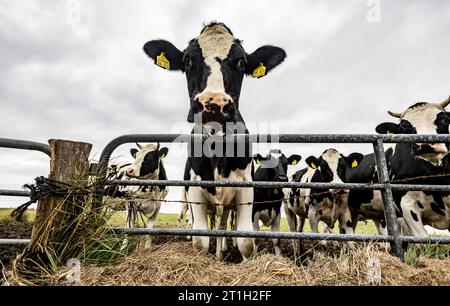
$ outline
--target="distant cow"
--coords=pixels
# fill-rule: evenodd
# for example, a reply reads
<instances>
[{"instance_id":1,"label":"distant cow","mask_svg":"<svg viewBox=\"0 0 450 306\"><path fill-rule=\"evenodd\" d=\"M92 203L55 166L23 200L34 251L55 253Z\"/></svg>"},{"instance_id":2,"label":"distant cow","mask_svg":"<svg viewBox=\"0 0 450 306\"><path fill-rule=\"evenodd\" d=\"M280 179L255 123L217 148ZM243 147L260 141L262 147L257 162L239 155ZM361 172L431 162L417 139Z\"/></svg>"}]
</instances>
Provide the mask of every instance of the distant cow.
<instances>
[{"instance_id":1,"label":"distant cow","mask_svg":"<svg viewBox=\"0 0 450 306\"><path fill-rule=\"evenodd\" d=\"M389 160L390 179L395 182L416 184L450 185L450 158L448 152L448 144L440 143L397 143L393 151L392 156ZM413 234L419 236L428 236L424 225L428 225L438 229L450 229L450 192L442 192L407 191L409 192L393 191L394 199ZM400 119L400 123L383 123L377 126L376 131L383 134L389 133L400 134L449 134L450 114L446 112L445 108L450 102L450 97L439 103L420 102L408 107L404 112L388 112L391 116Z\"/></svg>"},{"instance_id":2,"label":"distant cow","mask_svg":"<svg viewBox=\"0 0 450 306\"><path fill-rule=\"evenodd\" d=\"M339 221L340 234L353 234L353 226L350 212L347 205L348 194L348 190L333 190L312 188L309 195L306 199L306 203L309 207L308 212L308 218L312 232L318 232L318 222L323 220L329 228L334 228L335 222ZM361 160L363 155L359 153L352 153L348 156L344 156L334 149L327 149L318 158L311 156L305 160L309 167L315 170L309 182L343 183L345 178L346 163L354 164L355 168Z\"/></svg>"},{"instance_id":3,"label":"distant cow","mask_svg":"<svg viewBox=\"0 0 450 306\"><path fill-rule=\"evenodd\" d=\"M284 195L282 188L254 188L254 199L255 203L252 209L253 230L260 231L259 220L266 226L271 226L272 231L280 231L280 220L281 216L280 211ZM292 155L287 158L280 150L272 150L267 156L263 157L259 154L254 157L255 161L261 166L255 171L254 181L271 181L286 182L288 181L287 172L288 165L295 165L301 160L301 156L296 154ZM276 255L282 254L279 245L279 239L274 237L273 242ZM259 203L257 202L271 201L267 203Z\"/></svg>"},{"instance_id":4,"label":"distant cow","mask_svg":"<svg viewBox=\"0 0 450 306\"><path fill-rule=\"evenodd\" d=\"M132 228L135 226L136 219L138 212L143 214L147 219L147 228L153 228L156 222L162 200L164 200L168 192L167 187L149 186L114 186L106 189L106 194L109 199L106 201L110 207L117 210L121 210L120 204L124 202L127 216L126 223L126 228ZM144 146L137 144L139 149L132 148L130 152L134 160L132 163L113 168L114 172L111 178L131 180L140 180L144 179L151 180L167 180L165 169L162 161L168 153L168 148L165 147L161 148L159 144L148 144ZM145 244L146 248L151 246L151 238L148 237ZM123 245L128 243L126 238Z\"/></svg>"},{"instance_id":5,"label":"distant cow","mask_svg":"<svg viewBox=\"0 0 450 306\"><path fill-rule=\"evenodd\" d=\"M200 143L201 152L196 151L196 141L190 144L184 179L194 181L202 180L223 181L251 181L253 172L251 144L247 142L237 144L224 142L222 147L220 141L209 143L211 139L222 139L227 136L237 134L249 134L239 109L239 100L244 74L259 78L264 76L283 61L286 56L285 50L272 46L263 46L249 54L244 49L240 40L236 39L230 29L223 23L213 22L203 27L198 37L191 39L186 49L181 51L168 41L162 40L149 41L144 46L145 53L154 60L155 64L169 70L180 71L186 74L190 106L187 121L195 124L192 134L202 134L210 138ZM206 203L191 205L193 216L193 229L208 229L207 211L209 205L214 205L217 219L216 226L223 227L227 219L222 215L236 203L253 203L253 192L252 188L216 187L185 187L185 197L189 202ZM251 215L252 205L239 205L236 209L236 226L238 230L252 230ZM238 248L245 260L253 254L253 238L237 238ZM209 248L209 237L193 237L193 247L206 253ZM217 239L217 258L222 259L223 239Z\"/></svg>"}]
</instances>

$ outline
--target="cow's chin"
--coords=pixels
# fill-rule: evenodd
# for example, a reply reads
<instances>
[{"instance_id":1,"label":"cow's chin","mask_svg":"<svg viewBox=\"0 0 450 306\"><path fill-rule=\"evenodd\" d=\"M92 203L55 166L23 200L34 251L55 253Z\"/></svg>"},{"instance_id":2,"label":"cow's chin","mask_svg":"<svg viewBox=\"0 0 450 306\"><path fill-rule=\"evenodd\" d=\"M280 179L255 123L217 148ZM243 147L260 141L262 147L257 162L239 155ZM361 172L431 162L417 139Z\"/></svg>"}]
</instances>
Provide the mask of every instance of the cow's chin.
<instances>
[{"instance_id":1,"label":"cow's chin","mask_svg":"<svg viewBox=\"0 0 450 306\"><path fill-rule=\"evenodd\" d=\"M415 155L419 158L431 163L432 164L437 166L438 165L439 165L446 154L444 153L424 153L426 154Z\"/></svg>"},{"instance_id":2,"label":"cow's chin","mask_svg":"<svg viewBox=\"0 0 450 306\"><path fill-rule=\"evenodd\" d=\"M135 176L136 175L131 175L127 174L126 176L129 178L133 179L148 180L157 179L159 175L159 171L156 171L145 175Z\"/></svg>"}]
</instances>

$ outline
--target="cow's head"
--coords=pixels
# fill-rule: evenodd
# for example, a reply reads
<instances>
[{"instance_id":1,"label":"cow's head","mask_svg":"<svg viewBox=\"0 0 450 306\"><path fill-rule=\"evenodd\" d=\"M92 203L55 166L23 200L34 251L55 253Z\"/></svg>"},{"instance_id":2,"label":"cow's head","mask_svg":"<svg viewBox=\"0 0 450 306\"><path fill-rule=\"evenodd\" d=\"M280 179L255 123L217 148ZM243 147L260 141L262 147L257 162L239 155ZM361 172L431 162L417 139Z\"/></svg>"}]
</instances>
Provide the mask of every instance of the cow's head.
<instances>
[{"instance_id":1,"label":"cow's head","mask_svg":"<svg viewBox=\"0 0 450 306\"><path fill-rule=\"evenodd\" d=\"M387 134L391 133L398 134L449 134L450 115L445 111L445 107L450 103L450 97L439 103L433 103L423 102L417 103L409 107L403 112L394 112L388 111L389 114L394 117L400 119L400 124L388 122L380 124L376 127L376 131L381 134ZM427 144L418 143L413 145L412 149L412 153L417 156L434 163L439 161L448 151L447 146L443 143L437 143Z\"/></svg>"},{"instance_id":2,"label":"cow's head","mask_svg":"<svg viewBox=\"0 0 450 306\"><path fill-rule=\"evenodd\" d=\"M352 153L346 156L338 152L337 150L331 148L326 150L322 153L320 157L311 156L306 159L306 162L310 168L317 169L317 173L312 181L321 182L343 183L346 179L346 171L349 164L352 167L357 167L363 158L363 155L360 153ZM338 193L345 193L342 190Z\"/></svg>"},{"instance_id":3,"label":"cow's head","mask_svg":"<svg viewBox=\"0 0 450 306\"><path fill-rule=\"evenodd\" d=\"M168 148L164 147L160 148L159 142L158 144L148 144L144 146L137 144L139 150L134 148L130 149L130 152L133 158L135 159L133 163L127 167L126 171L126 175L131 178L148 179L153 179L158 178L159 173L161 165L161 161L168 153Z\"/></svg>"},{"instance_id":4,"label":"cow's head","mask_svg":"<svg viewBox=\"0 0 450 306\"><path fill-rule=\"evenodd\" d=\"M258 154L253 157L256 163L260 165L260 169L264 171L258 171L263 174L265 177L259 180L272 181L288 182L287 171L288 165L295 165L299 163L301 159L301 155L294 154L288 157L287 157L279 150L271 150L269 154L264 157ZM254 180L258 180L256 176Z\"/></svg>"},{"instance_id":5,"label":"cow's head","mask_svg":"<svg viewBox=\"0 0 450 306\"><path fill-rule=\"evenodd\" d=\"M222 125L227 122L235 122L240 121L240 115L238 111L238 106L242 82L244 75L250 75L258 78L265 75L284 60L286 54L283 49L272 46L264 46L249 54L245 52L240 40L236 39L230 29L223 23L212 22L203 28L199 36L191 40L185 50L181 51L168 41L162 40L154 40L147 42L144 46L145 53L154 60L156 65L169 70L177 70L186 74L190 103L190 110L187 118L188 122L194 122L194 115L201 115L201 122L204 126L211 122L216 122Z\"/></svg>"}]
</instances>

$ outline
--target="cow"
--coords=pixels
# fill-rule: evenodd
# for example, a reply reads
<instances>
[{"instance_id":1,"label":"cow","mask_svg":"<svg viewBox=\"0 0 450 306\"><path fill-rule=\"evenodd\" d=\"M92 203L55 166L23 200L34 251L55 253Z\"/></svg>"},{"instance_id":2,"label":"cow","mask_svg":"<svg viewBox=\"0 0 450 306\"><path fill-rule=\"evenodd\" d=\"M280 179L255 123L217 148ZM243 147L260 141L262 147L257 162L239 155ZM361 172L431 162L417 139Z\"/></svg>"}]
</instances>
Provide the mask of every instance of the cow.
<instances>
[{"instance_id":1,"label":"cow","mask_svg":"<svg viewBox=\"0 0 450 306\"><path fill-rule=\"evenodd\" d=\"M284 209L290 232L303 232L305 221L308 216L308 207L305 200L309 197L310 189L293 187L294 188L285 188L283 189L285 197L284 202ZM307 183L310 182L316 170L310 167L307 167L294 173L290 181L295 182ZM302 240L292 239L293 250L295 258L299 257L302 252Z\"/></svg>"},{"instance_id":2,"label":"cow","mask_svg":"<svg viewBox=\"0 0 450 306\"><path fill-rule=\"evenodd\" d=\"M261 221L265 226L271 226L271 231L280 231L281 207L284 197L284 193L282 188L254 188L254 203L252 210L252 216L253 228L256 232L260 230L259 222ZM279 150L271 150L269 154L264 157L258 154L253 158L259 166L254 175L254 181L268 181L287 182L288 180L287 171L288 165L295 165L301 160L301 156L296 154L287 157ZM276 256L277 255L281 255L281 251L278 238L272 239Z\"/></svg>"},{"instance_id":3,"label":"cow","mask_svg":"<svg viewBox=\"0 0 450 306\"><path fill-rule=\"evenodd\" d=\"M389 160L389 174L391 182L416 184L450 185L450 164L448 150L448 144L440 143L397 143L394 148L392 156ZM442 192L410 191L406 192L393 191L394 200L410 229L415 236L429 236L424 225L428 225L438 229L450 229L450 192ZM391 116L400 119L399 123L386 122L376 126L376 132L384 134L388 133L401 134L449 134L450 115L446 112L445 108L450 102L450 97L439 103L420 102L408 107L404 112L388 112Z\"/></svg>"},{"instance_id":4,"label":"cow","mask_svg":"<svg viewBox=\"0 0 450 306\"><path fill-rule=\"evenodd\" d=\"M260 78L266 75L274 68L284 61L287 53L281 48L267 45L259 48L250 54L245 51L240 40L236 39L231 30L223 23L214 21L204 26L197 37L189 41L187 48L182 51L166 40L151 40L144 45L144 51L153 60L156 65L168 70L180 71L186 75L190 106L187 118L187 122L194 123L193 134L204 134L207 138L200 143L200 153L195 150L199 142L192 141L188 146L188 158L186 163L184 179L192 181L202 180L213 181L252 181L253 169L250 142L235 143L208 141L212 139L222 140L228 136L235 134L249 134L239 108L239 99L244 75L250 75L256 78ZM251 216L253 197L253 188L217 187L185 187L185 197L189 202L202 203L191 205L193 218L193 229L208 229L207 212L209 206L215 206L217 222L215 227L222 228L227 224L224 215L230 206L240 203L250 203L250 205L237 205L236 210L236 230L252 230ZM254 240L250 238L237 238L238 249L245 261L252 256L254 248ZM209 237L193 237L193 247L207 254L209 247ZM222 259L223 239L217 239L216 254L217 258Z\"/></svg>"},{"instance_id":5,"label":"cow","mask_svg":"<svg viewBox=\"0 0 450 306\"><path fill-rule=\"evenodd\" d=\"M125 203L126 217L126 228L134 228L138 212L141 213L147 218L146 228L153 228L156 222L161 203L167 195L168 191L168 187L148 186L127 186L123 187L115 186L106 187L105 193L106 197L105 201L110 209L120 210ZM135 148L130 149L130 153L134 159L133 163L121 165L111 165L108 178L132 180L167 180L166 172L163 164L163 160L168 153L168 148L165 147L161 148L159 144L149 144L143 145L137 144L139 150ZM149 236L145 242L145 248L151 247L151 239ZM122 248L128 245L128 239L125 238Z\"/></svg>"},{"instance_id":6,"label":"cow","mask_svg":"<svg viewBox=\"0 0 450 306\"><path fill-rule=\"evenodd\" d=\"M339 223L340 234L353 234L353 225L350 212L347 205L348 195L348 190L340 190L311 188L308 195L305 200L305 204L308 208L308 218L312 232L318 232L318 222L322 221L326 223L325 231L331 231L337 220ZM305 160L310 169L309 182L344 183L345 178L346 163L352 164L356 167L364 155L355 152L346 156L331 148L324 151L320 157L310 156Z\"/></svg>"}]
</instances>

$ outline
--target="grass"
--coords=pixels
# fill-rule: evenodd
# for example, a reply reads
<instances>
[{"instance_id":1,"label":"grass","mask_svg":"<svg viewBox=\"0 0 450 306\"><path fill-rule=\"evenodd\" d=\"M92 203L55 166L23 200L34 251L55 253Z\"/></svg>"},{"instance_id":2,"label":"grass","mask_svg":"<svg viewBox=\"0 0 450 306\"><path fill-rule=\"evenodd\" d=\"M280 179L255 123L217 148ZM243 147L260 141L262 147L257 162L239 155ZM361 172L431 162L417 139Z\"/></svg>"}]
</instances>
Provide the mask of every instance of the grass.
<instances>
[{"instance_id":1,"label":"grass","mask_svg":"<svg viewBox=\"0 0 450 306\"><path fill-rule=\"evenodd\" d=\"M177 214L159 214L158 219L156 226L160 228L167 228L176 227L177 223ZM371 235L376 234L376 228L372 222L359 222L358 226L356 230L356 234L364 234ZM126 216L124 212L116 212L109 221L112 226L117 227L121 227L125 225ZM0 208L0 220L8 220L10 212L12 211L12 209ZM35 210L28 210L25 216L25 222L32 222L34 218L35 214ZM285 218L281 218L281 223L280 230L285 232L289 231L289 227ZM141 217L138 217L137 222L137 227L143 227L144 225ZM310 227L308 221L306 221L304 231L307 232L311 232ZM264 231L269 231L271 227L265 227L263 226L260 228ZM335 225L334 233L339 233L338 225ZM320 222L319 225L319 230L322 230L324 223Z\"/></svg>"}]
</instances>

